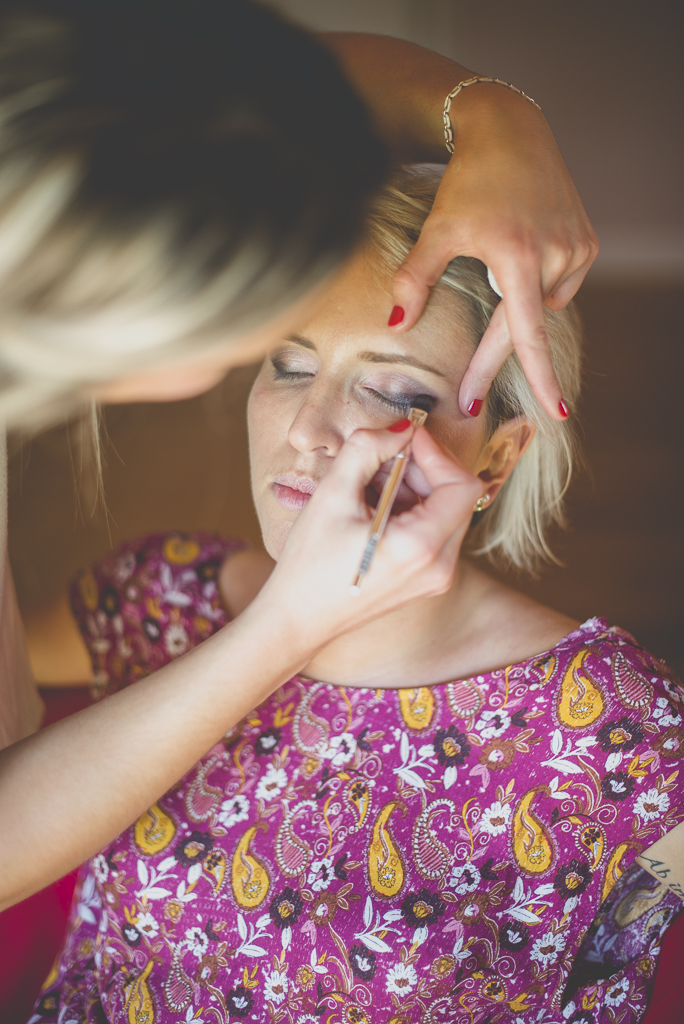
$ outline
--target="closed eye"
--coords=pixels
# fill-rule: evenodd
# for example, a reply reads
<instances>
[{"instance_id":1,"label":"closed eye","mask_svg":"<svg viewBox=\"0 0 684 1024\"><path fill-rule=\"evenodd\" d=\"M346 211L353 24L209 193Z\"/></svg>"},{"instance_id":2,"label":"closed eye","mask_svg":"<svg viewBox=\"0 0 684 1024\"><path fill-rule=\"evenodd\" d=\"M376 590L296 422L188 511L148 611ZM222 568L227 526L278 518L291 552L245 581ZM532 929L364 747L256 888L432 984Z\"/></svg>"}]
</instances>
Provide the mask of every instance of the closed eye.
<instances>
[{"instance_id":1,"label":"closed eye","mask_svg":"<svg viewBox=\"0 0 684 1024\"><path fill-rule=\"evenodd\" d=\"M275 380L291 381L301 380L303 378L315 376L311 371L298 371L286 369L284 364L278 359L272 356L271 362L275 372L274 377Z\"/></svg>"},{"instance_id":2,"label":"closed eye","mask_svg":"<svg viewBox=\"0 0 684 1024\"><path fill-rule=\"evenodd\" d=\"M386 406L394 410L408 414L411 408L417 408L429 413L433 410L437 400L432 396L424 394L415 395L413 394L389 396L370 388L365 389L377 400Z\"/></svg>"}]
</instances>

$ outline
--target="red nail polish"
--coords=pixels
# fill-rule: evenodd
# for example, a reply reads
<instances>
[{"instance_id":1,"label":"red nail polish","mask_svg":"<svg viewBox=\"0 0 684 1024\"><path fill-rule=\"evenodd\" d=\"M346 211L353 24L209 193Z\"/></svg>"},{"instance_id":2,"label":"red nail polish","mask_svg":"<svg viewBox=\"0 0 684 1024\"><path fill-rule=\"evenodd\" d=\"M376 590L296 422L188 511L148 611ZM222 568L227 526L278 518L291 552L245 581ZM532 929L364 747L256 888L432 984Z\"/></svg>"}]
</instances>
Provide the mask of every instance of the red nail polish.
<instances>
[{"instance_id":1,"label":"red nail polish","mask_svg":"<svg viewBox=\"0 0 684 1024\"><path fill-rule=\"evenodd\" d=\"M389 317L388 322L389 327L395 326L403 322L405 315L404 309L400 305L395 305L392 310Z\"/></svg>"},{"instance_id":2,"label":"red nail polish","mask_svg":"<svg viewBox=\"0 0 684 1024\"><path fill-rule=\"evenodd\" d=\"M389 431L398 433L406 430L411 426L411 422L409 418L402 418L387 428Z\"/></svg>"},{"instance_id":3,"label":"red nail polish","mask_svg":"<svg viewBox=\"0 0 684 1024\"><path fill-rule=\"evenodd\" d=\"M483 404L483 400L478 399L474 399L469 405L467 410L469 414L473 417L477 417L481 410Z\"/></svg>"},{"instance_id":4,"label":"red nail polish","mask_svg":"<svg viewBox=\"0 0 684 1024\"><path fill-rule=\"evenodd\" d=\"M559 409L561 416L565 419L569 417L570 413L568 407L562 399L559 403Z\"/></svg>"}]
</instances>

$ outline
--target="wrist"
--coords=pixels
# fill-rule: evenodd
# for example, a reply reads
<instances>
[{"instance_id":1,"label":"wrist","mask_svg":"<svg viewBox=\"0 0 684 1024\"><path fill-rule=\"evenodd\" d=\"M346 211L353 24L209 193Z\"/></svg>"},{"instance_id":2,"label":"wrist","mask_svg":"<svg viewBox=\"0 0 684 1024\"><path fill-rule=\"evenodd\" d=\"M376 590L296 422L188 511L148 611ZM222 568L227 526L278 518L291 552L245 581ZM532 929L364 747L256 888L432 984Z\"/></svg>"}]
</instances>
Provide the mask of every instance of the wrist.
<instances>
[{"instance_id":1,"label":"wrist","mask_svg":"<svg viewBox=\"0 0 684 1024\"><path fill-rule=\"evenodd\" d=\"M455 142L462 142L475 137L492 136L498 139L503 134L516 136L522 140L541 131L549 131L546 119L536 103L524 95L497 83L481 81L462 89L453 100L449 113Z\"/></svg>"}]
</instances>

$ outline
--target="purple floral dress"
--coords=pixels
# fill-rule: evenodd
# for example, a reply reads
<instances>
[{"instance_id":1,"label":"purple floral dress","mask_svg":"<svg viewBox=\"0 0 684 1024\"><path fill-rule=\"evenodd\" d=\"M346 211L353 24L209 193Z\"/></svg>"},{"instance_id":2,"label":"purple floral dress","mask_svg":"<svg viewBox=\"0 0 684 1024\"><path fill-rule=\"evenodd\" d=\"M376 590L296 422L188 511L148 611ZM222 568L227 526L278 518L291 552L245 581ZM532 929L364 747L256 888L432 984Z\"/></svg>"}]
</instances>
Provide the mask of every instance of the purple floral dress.
<instances>
[{"instance_id":1,"label":"purple floral dress","mask_svg":"<svg viewBox=\"0 0 684 1024\"><path fill-rule=\"evenodd\" d=\"M543 655L472 678L408 689L355 689L293 678L224 737L180 782L82 870L66 942L32 1017L32 1023L217 1024L239 1020L292 1024L590 1024L639 1021L646 1007L662 935L682 905L678 898L635 864L637 854L684 819L683 692L665 667L622 631L593 618ZM78 577L72 589L73 606L94 661L98 690L108 693L127 685L203 640L226 622L215 581L222 560L242 545L202 535L165 535L137 540Z\"/></svg>"}]
</instances>

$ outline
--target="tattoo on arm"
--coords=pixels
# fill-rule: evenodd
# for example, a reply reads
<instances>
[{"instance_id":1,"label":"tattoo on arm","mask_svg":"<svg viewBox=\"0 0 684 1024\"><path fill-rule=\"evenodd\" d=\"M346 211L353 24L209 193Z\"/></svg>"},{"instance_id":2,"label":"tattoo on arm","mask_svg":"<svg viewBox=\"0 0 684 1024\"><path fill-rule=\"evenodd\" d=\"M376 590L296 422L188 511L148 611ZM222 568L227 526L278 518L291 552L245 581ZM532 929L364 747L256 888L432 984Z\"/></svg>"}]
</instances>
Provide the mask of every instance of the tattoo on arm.
<instances>
[{"instance_id":1,"label":"tattoo on arm","mask_svg":"<svg viewBox=\"0 0 684 1024\"><path fill-rule=\"evenodd\" d=\"M647 862L653 870L653 872L658 878L665 879L670 874L670 870L662 861L651 858L644 855L641 855L638 859L642 860Z\"/></svg>"},{"instance_id":2,"label":"tattoo on arm","mask_svg":"<svg viewBox=\"0 0 684 1024\"><path fill-rule=\"evenodd\" d=\"M641 854L638 860L645 862L649 865L654 875L664 880L671 874L671 869L667 867L665 863L659 860ZM679 882L668 882L668 887L677 895L684 900L684 888Z\"/></svg>"}]
</instances>

